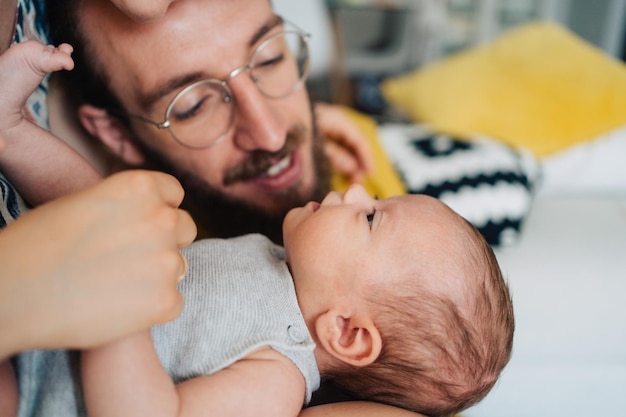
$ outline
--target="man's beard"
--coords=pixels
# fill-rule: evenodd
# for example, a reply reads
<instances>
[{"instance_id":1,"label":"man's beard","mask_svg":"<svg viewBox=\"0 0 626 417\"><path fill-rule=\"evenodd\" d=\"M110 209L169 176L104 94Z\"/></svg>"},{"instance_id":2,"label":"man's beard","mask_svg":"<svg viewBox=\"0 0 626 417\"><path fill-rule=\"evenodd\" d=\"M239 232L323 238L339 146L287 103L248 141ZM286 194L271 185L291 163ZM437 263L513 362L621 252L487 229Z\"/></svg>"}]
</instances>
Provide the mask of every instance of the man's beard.
<instances>
[{"instance_id":1,"label":"man's beard","mask_svg":"<svg viewBox=\"0 0 626 417\"><path fill-rule=\"evenodd\" d=\"M283 244L282 231L283 219L290 209L301 206L310 201L321 201L330 189L330 166L323 150L323 138L319 138L313 114L313 137L311 143L315 181L311 195L301 196L297 185L292 189L286 190L281 196L280 208L274 212L270 212L257 206L231 198L207 183L204 179L187 170L172 163L162 154L148 147L141 141L137 140L149 163L147 168L166 172L176 177L185 189L185 198L181 206L191 214L201 230L213 237L227 238L252 233L260 233L265 235L277 244ZM230 183L245 179L253 178L269 169L271 161L276 161L278 157L286 155L306 142L306 129L299 125L288 132L284 147L276 153L256 151L243 163L228 172L224 181Z\"/></svg>"}]
</instances>

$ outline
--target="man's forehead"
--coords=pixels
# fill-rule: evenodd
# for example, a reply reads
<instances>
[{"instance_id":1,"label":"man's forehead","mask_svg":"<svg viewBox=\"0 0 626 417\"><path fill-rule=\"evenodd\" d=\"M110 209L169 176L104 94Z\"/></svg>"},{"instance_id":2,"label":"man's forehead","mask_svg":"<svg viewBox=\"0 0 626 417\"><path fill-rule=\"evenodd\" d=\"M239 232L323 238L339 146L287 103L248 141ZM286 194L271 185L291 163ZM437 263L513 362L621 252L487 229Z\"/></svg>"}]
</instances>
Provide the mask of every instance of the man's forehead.
<instances>
[{"instance_id":1,"label":"man's forehead","mask_svg":"<svg viewBox=\"0 0 626 417\"><path fill-rule=\"evenodd\" d=\"M140 93L140 101L143 108L148 108L161 98L169 95L173 92L177 91L194 81L209 77L216 78L222 78L222 74L217 74L206 71L206 67L199 68L192 65L186 70L182 69L180 72L166 75L161 72L154 86L149 87ZM238 44L234 47L238 47L243 54L247 54L264 36L274 28L282 23L282 18L272 14L267 20L257 23L256 28L246 39L245 48ZM226 70L232 70L231 66L244 64L244 62L230 63ZM216 54L214 57L219 60L222 56Z\"/></svg>"},{"instance_id":2,"label":"man's forehead","mask_svg":"<svg viewBox=\"0 0 626 417\"><path fill-rule=\"evenodd\" d=\"M241 64L251 45L278 23L268 0L179 0L173 3L164 18L152 24L143 24L131 21L109 4L104 6L109 1L87 0L93 5L90 18L83 23L101 25L102 30L93 31L87 25L84 29L93 42L100 61L108 73L108 78L116 85L120 79L131 80L131 86L138 93L143 109L159 98L202 76L219 62L231 59L236 62L235 67ZM218 78L219 73L210 75ZM224 62L225 67L232 64Z\"/></svg>"}]
</instances>

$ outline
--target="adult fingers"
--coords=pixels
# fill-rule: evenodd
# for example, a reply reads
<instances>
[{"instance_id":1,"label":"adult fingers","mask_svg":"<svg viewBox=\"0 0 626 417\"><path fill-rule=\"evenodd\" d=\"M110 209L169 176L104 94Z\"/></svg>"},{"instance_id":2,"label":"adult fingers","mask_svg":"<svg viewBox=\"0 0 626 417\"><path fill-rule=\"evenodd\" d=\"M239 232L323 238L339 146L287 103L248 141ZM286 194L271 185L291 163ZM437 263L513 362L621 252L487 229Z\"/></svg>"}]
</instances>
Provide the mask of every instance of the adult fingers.
<instances>
[{"instance_id":1,"label":"adult fingers","mask_svg":"<svg viewBox=\"0 0 626 417\"><path fill-rule=\"evenodd\" d=\"M335 170L348 178L352 182L359 182L365 174L354 154L350 152L343 147L333 142L327 142L324 146L325 152Z\"/></svg>"},{"instance_id":2,"label":"adult fingers","mask_svg":"<svg viewBox=\"0 0 626 417\"><path fill-rule=\"evenodd\" d=\"M374 159L373 152L366 138L361 131L355 128L356 129L346 129L341 136L338 135L332 139L345 148L349 152L353 154L361 171L367 173L373 171L374 167Z\"/></svg>"},{"instance_id":3,"label":"adult fingers","mask_svg":"<svg viewBox=\"0 0 626 417\"><path fill-rule=\"evenodd\" d=\"M137 169L124 171L114 174L108 178L112 181L127 188L128 192L135 196L145 194L158 196L160 200L173 207L178 207L181 203L184 197L184 191L179 181L171 175L162 172L142 170Z\"/></svg>"},{"instance_id":4,"label":"adult fingers","mask_svg":"<svg viewBox=\"0 0 626 417\"><path fill-rule=\"evenodd\" d=\"M315 109L317 117L317 123L320 130L326 138L327 142L332 141L344 147L350 152L355 155L359 165L365 173L370 172L374 169L374 158L373 151L366 135L360 127L349 117L345 107L338 105L331 105L323 103L315 103Z\"/></svg>"},{"instance_id":5,"label":"adult fingers","mask_svg":"<svg viewBox=\"0 0 626 417\"><path fill-rule=\"evenodd\" d=\"M197 234L197 227L191 216L185 211L178 208L178 216L177 237L177 246L179 249L188 246L196 238Z\"/></svg>"}]
</instances>

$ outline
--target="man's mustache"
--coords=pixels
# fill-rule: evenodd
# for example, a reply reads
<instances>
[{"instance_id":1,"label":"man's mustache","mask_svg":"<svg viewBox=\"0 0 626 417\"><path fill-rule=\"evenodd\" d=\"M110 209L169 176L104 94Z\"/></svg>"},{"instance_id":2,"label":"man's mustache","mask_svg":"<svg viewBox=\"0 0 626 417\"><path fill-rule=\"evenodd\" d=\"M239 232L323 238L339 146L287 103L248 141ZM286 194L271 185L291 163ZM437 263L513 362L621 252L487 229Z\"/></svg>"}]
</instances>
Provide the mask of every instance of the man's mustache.
<instances>
[{"instance_id":1,"label":"man's mustache","mask_svg":"<svg viewBox=\"0 0 626 417\"><path fill-rule=\"evenodd\" d=\"M290 130L287 134L284 146L279 150L275 152L269 152L260 150L254 151L250 154L249 158L226 172L223 182L223 186L228 186L240 181L247 181L258 177L266 173L269 168L278 161L293 153L299 146L305 142L305 135L306 129L301 125L297 125L294 129Z\"/></svg>"}]
</instances>

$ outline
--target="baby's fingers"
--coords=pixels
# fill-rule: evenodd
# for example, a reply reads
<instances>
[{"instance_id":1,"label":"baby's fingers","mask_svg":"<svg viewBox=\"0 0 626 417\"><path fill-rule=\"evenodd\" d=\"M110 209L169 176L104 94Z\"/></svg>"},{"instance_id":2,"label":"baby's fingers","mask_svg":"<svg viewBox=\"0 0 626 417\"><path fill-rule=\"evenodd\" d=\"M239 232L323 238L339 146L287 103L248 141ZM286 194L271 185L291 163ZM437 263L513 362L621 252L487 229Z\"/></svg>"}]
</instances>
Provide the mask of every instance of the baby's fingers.
<instances>
[{"instance_id":1,"label":"baby's fingers","mask_svg":"<svg viewBox=\"0 0 626 417\"><path fill-rule=\"evenodd\" d=\"M71 56L72 52L73 52L73 48L70 44L64 43L62 43L56 48L61 52Z\"/></svg>"},{"instance_id":2,"label":"baby's fingers","mask_svg":"<svg viewBox=\"0 0 626 417\"><path fill-rule=\"evenodd\" d=\"M71 45L65 43L55 47L52 45L45 46L44 53L42 54L38 64L40 68L35 68L42 72L51 72L61 70L61 69L70 70L74 68L74 62L71 56L73 49Z\"/></svg>"}]
</instances>

